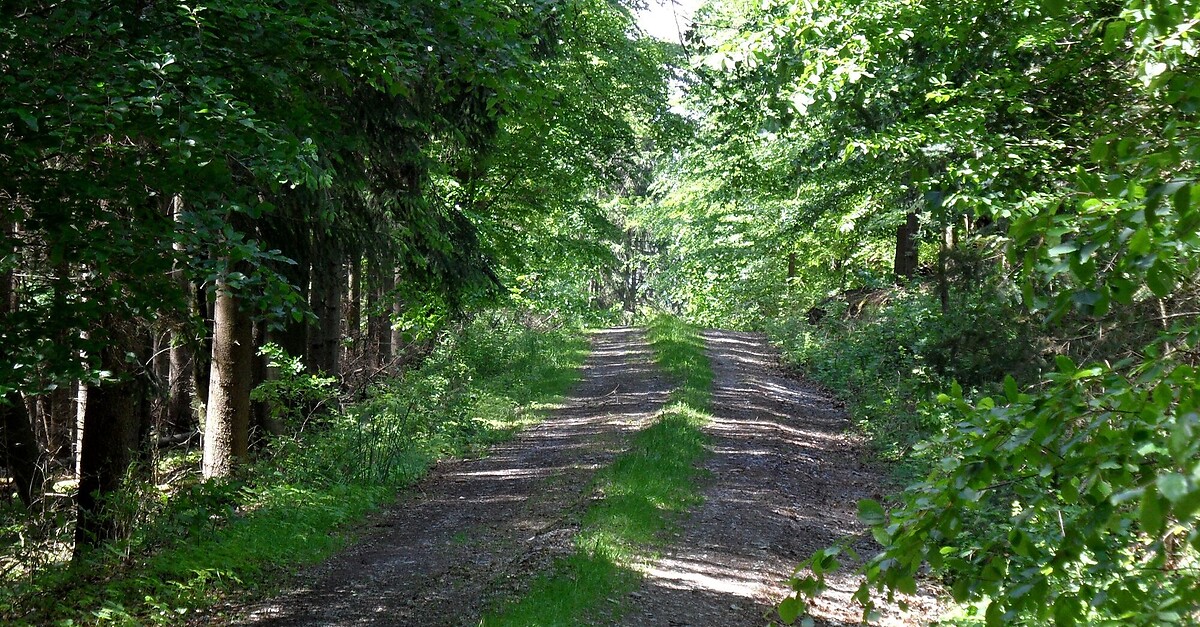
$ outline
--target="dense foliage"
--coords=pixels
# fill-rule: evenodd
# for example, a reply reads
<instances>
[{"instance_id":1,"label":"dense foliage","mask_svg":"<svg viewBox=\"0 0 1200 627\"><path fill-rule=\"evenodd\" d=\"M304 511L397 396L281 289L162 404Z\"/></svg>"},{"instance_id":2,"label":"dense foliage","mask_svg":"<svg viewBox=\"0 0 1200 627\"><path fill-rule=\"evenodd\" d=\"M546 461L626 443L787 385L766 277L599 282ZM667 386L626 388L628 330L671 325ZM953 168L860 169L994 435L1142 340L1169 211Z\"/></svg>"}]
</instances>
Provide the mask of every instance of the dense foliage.
<instances>
[{"instance_id":1,"label":"dense foliage","mask_svg":"<svg viewBox=\"0 0 1200 627\"><path fill-rule=\"evenodd\" d=\"M162 529L211 532L232 502L250 504L268 520L285 498L315 504L320 529L358 514L379 496L372 487L402 484L434 453L464 452L491 438L478 417L503 421L526 402L461 384L520 386L512 369L548 349L509 321L471 322L497 304L521 309L525 327L630 316L649 303L704 324L766 328L803 369L850 399L851 412L885 454L919 477L892 502L860 504L882 551L859 562L865 579L855 596L870 614L879 594L911 593L928 570L991 624L1193 623L1200 603L1200 462L1196 357L1200 349L1199 4L1192 0L709 0L681 48L639 37L630 10L637 2L531 0L210 2L198 5L65 0L0 4L0 394L0 459L21 502L5 506L6 576L61 591L66 564L140 559L160 549ZM780 615L796 621L845 548L831 547L802 564ZM617 537L603 552L582 539L574 569L621 570L643 540ZM605 482L658 473L687 484L688 464L645 470L653 451L641 440ZM699 455L700 394L657 429L676 429L687 460ZM139 580L94 593L94 618L151 612L124 607L148 582ZM3 611L16 618L66 615L14 587ZM656 339L679 344L687 329L658 318ZM203 439L203 458L162 453ZM594 537L604 536L605 506L596 506ZM682 92L682 108L669 109L673 78ZM191 486L198 461L208 482ZM226 572L194 567L200 579Z\"/></svg>"},{"instance_id":2,"label":"dense foliage","mask_svg":"<svg viewBox=\"0 0 1200 627\"><path fill-rule=\"evenodd\" d=\"M434 461L447 456L473 455L540 417L546 404L556 401L576 377L586 346L578 332L562 329L531 330L500 313L486 317L446 335L445 340L419 367L379 385L370 397L272 444L272 453L237 481L201 482L193 454L163 459L163 474L177 476L168 486L141 486L124 495L122 514L135 531L126 539L78 564L42 569L11 583L0 597L0 618L19 624L44 624L54 620L127 624L171 623L188 617L242 586L267 587L291 564L320 560L340 545L341 537L327 531L355 520L425 474ZM289 388L337 407L337 391L319 382L292 380ZM30 546L23 557L36 560L38 547Z\"/></svg>"},{"instance_id":3,"label":"dense foliage","mask_svg":"<svg viewBox=\"0 0 1200 627\"><path fill-rule=\"evenodd\" d=\"M1196 3L1159 0L1038 2L770 1L707 3L689 39L694 72L687 94L699 128L695 146L670 157L642 221L672 245L660 282L663 303L708 323L767 326L810 373L851 397L853 412L886 452L927 469L889 508L864 501L861 512L884 548L861 567L866 577L856 597L871 611L873 591L912 592L926 567L948 580L957 600L985 603L988 624L1154 624L1193 621L1200 599L1195 572L1200 459L1193 443L1199 206L1194 189L1199 146ZM808 560L781 612L788 622L802 615L806 598L819 592L839 547Z\"/></svg>"},{"instance_id":4,"label":"dense foliage","mask_svg":"<svg viewBox=\"0 0 1200 627\"><path fill-rule=\"evenodd\" d=\"M532 334L514 345L514 326L555 329L609 313L590 309L589 286L617 269L623 232L611 203L640 175L652 146L673 142L681 123L667 108L667 47L638 35L629 6L604 0L341 2L312 1L167 3L71 1L0 3L0 282L0 463L8 472L3 539L2 580L46 582L38 573L70 560L89 565L182 515L204 518L186 489L197 461L211 484L198 499L220 510L233 500L269 511L274 501L219 487L251 482L264 494L311 485L392 486L414 473L431 453L464 453L486 443L478 421L495 416L511 429L510 413L527 402L483 388L507 380L517 392L563 362L525 363L546 348ZM357 515L379 495L346 491L317 498L352 513L305 522L320 530ZM524 312L491 327L471 322L497 306ZM431 374L445 354L463 355L457 365L414 382L413 368ZM203 456L165 465L202 441ZM5 614L23 616L26 587ZM272 475L270 459L290 470Z\"/></svg>"}]
</instances>

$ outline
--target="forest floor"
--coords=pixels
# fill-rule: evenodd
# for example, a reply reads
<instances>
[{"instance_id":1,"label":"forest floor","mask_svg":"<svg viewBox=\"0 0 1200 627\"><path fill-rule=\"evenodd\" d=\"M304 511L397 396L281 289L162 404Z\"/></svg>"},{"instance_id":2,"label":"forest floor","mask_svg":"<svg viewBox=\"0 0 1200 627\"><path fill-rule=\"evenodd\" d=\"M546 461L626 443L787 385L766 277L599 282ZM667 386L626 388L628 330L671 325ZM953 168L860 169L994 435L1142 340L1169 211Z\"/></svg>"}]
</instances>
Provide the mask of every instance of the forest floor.
<instances>
[{"instance_id":1,"label":"forest floor","mask_svg":"<svg viewBox=\"0 0 1200 627\"><path fill-rule=\"evenodd\" d=\"M595 498L592 477L625 449L632 434L649 425L667 400L672 386L654 366L652 351L640 329L618 328L595 333L583 376L568 400L545 421L492 450L487 458L440 463L425 479L361 529L356 544L331 560L302 572L274 599L209 615L208 622L271 626L312 625L390 625L449 626L478 625L482 614L502 599L517 596L558 558L572 554L581 515ZM882 497L882 471L870 465L864 443L848 433L849 423L836 401L780 370L775 353L761 335L712 330L704 335L714 379L702 505L680 519L661 556L642 566L642 586L618 602L622 626L690 625L707 627L768 624L795 564L850 532L856 534L856 546L869 554L871 541L855 519L857 499ZM849 600L856 583L848 576L831 578L832 589L814 608L820 624L832 626L859 624L862 611ZM925 592L909 600L907 613L888 606L877 625L927 625L939 615L941 605L933 594Z\"/></svg>"}]
</instances>

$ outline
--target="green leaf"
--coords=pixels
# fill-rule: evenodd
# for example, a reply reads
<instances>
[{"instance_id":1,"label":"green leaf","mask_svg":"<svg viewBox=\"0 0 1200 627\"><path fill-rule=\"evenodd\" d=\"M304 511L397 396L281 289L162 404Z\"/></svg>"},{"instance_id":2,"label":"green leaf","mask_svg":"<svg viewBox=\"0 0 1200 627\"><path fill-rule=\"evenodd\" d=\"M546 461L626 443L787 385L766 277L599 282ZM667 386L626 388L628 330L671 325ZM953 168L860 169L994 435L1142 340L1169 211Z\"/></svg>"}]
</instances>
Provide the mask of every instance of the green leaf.
<instances>
[{"instance_id":1,"label":"green leaf","mask_svg":"<svg viewBox=\"0 0 1200 627\"><path fill-rule=\"evenodd\" d=\"M886 513L884 509L878 502L868 499L863 499L858 502L858 519L864 524L870 526L883 525L886 521Z\"/></svg>"},{"instance_id":2,"label":"green leaf","mask_svg":"<svg viewBox=\"0 0 1200 627\"><path fill-rule=\"evenodd\" d=\"M782 621L786 624L792 624L805 609L805 603L796 597L790 597L778 604L777 610Z\"/></svg>"},{"instance_id":3,"label":"green leaf","mask_svg":"<svg viewBox=\"0 0 1200 627\"><path fill-rule=\"evenodd\" d=\"M1158 492L1168 500L1174 503L1185 497L1189 492L1188 480L1182 474L1176 473L1171 473L1158 476L1156 482Z\"/></svg>"},{"instance_id":4,"label":"green leaf","mask_svg":"<svg viewBox=\"0 0 1200 627\"><path fill-rule=\"evenodd\" d=\"M1075 251L1079 249L1078 243L1071 241L1054 246L1048 250L1048 254L1053 257L1061 256Z\"/></svg>"},{"instance_id":5,"label":"green leaf","mask_svg":"<svg viewBox=\"0 0 1200 627\"><path fill-rule=\"evenodd\" d=\"M1180 187L1172 196L1172 203L1174 211L1180 216L1187 214L1191 208L1191 196L1192 184L1187 184Z\"/></svg>"},{"instance_id":6,"label":"green leaf","mask_svg":"<svg viewBox=\"0 0 1200 627\"><path fill-rule=\"evenodd\" d=\"M1053 614L1056 627L1073 627L1078 621L1080 613L1080 604L1073 598L1065 595L1061 595L1055 600Z\"/></svg>"},{"instance_id":7,"label":"green leaf","mask_svg":"<svg viewBox=\"0 0 1200 627\"><path fill-rule=\"evenodd\" d=\"M987 627L1002 627L1004 624L1004 612L1002 607L995 599L989 604L985 612L985 623Z\"/></svg>"},{"instance_id":8,"label":"green leaf","mask_svg":"<svg viewBox=\"0 0 1200 627\"><path fill-rule=\"evenodd\" d=\"M1124 20L1119 19L1108 23L1105 28L1102 48L1105 52L1112 53L1123 42L1129 24Z\"/></svg>"},{"instance_id":9,"label":"green leaf","mask_svg":"<svg viewBox=\"0 0 1200 627\"><path fill-rule=\"evenodd\" d=\"M1144 227L1137 230L1133 236L1129 241L1127 245L1131 253L1138 255L1145 255L1151 250L1151 234L1149 229Z\"/></svg>"},{"instance_id":10,"label":"green leaf","mask_svg":"<svg viewBox=\"0 0 1200 627\"><path fill-rule=\"evenodd\" d=\"M39 125L38 121L29 111L22 109L16 109L15 111L17 115L29 128L35 132L39 130Z\"/></svg>"},{"instance_id":11,"label":"green leaf","mask_svg":"<svg viewBox=\"0 0 1200 627\"><path fill-rule=\"evenodd\" d=\"M1019 398L1019 393L1016 381L1011 375L1006 374L1003 382L1005 395L1009 402L1016 402Z\"/></svg>"},{"instance_id":12,"label":"green leaf","mask_svg":"<svg viewBox=\"0 0 1200 627\"><path fill-rule=\"evenodd\" d=\"M1155 295L1160 298L1164 298L1170 295L1174 288L1174 278L1172 274L1166 266L1160 262L1156 262L1147 273L1146 277L1147 285Z\"/></svg>"},{"instance_id":13,"label":"green leaf","mask_svg":"<svg viewBox=\"0 0 1200 627\"><path fill-rule=\"evenodd\" d=\"M1166 514L1163 501L1155 490L1147 489L1142 497L1139 512L1139 519L1143 531L1152 536L1157 536L1161 534L1165 527Z\"/></svg>"}]
</instances>

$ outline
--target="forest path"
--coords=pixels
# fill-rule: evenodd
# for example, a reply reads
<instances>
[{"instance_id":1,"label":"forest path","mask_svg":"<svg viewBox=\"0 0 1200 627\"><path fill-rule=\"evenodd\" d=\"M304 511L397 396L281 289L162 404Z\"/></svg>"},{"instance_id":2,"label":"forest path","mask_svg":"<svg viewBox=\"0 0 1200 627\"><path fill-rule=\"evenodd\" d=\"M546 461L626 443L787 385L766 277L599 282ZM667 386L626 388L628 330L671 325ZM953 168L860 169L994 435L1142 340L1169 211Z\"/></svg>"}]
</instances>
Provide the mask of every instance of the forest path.
<instances>
[{"instance_id":1,"label":"forest path","mask_svg":"<svg viewBox=\"0 0 1200 627\"><path fill-rule=\"evenodd\" d=\"M376 521L356 546L302 575L303 585L242 613L244 625L353 625L476 626L490 599L518 594L540 572L547 572L555 558L571 554L579 518L592 496L589 486L595 472L627 447L631 434L648 425L667 398L671 387L654 366L652 352L640 330L620 328L595 333L582 379L564 406L549 419L492 450L488 458L443 463ZM622 627L661 626L729 627L766 625L775 616L773 606L787 594L786 582L796 563L852 532L858 549L869 555L872 542L856 519L856 500L881 497L881 473L864 461L871 458L862 441L849 433L849 421L834 399L779 369L777 353L760 334L708 330L703 336L714 373L708 456L704 461L703 504L681 518L661 557L641 567L646 576L640 588L627 596ZM814 606L819 625L836 627L860 624L861 610L849 598L857 584L850 576L833 575L833 589ZM880 625L926 625L936 617L940 606L931 594L910 598L910 612L885 607Z\"/></svg>"},{"instance_id":2,"label":"forest path","mask_svg":"<svg viewBox=\"0 0 1200 627\"><path fill-rule=\"evenodd\" d=\"M704 503L679 522L679 532L661 557L643 569L646 576L640 590L631 594L623 626L759 626L778 618L773 607L790 592L786 583L797 563L851 533L859 552L870 556L873 542L856 517L858 499L882 497L882 471L869 465L870 454L862 440L851 434L849 421L839 402L780 369L778 354L762 334L707 330L703 335L714 376L710 422L704 429L710 439L710 454L703 465L710 475L703 489ZM860 625L862 609L849 598L858 583L849 574L830 575L831 590L814 603L813 614L820 626ZM909 598L910 612L885 606L876 625L927 625L937 617L941 607L932 593Z\"/></svg>"},{"instance_id":3,"label":"forest path","mask_svg":"<svg viewBox=\"0 0 1200 627\"><path fill-rule=\"evenodd\" d=\"M439 463L428 476L379 517L352 548L300 575L301 585L276 598L243 611L241 625L407 625L423 627L476 624L483 609L483 599L499 591L525 585L532 574L548 569L554 559L573 552L572 538L591 493L587 489L595 472L625 449L630 435L648 424L666 400L671 387L653 365L653 353L641 330L619 327L592 334L592 351L584 366L581 380L563 406L549 419L524 431L511 441L493 447L487 458Z\"/></svg>"}]
</instances>

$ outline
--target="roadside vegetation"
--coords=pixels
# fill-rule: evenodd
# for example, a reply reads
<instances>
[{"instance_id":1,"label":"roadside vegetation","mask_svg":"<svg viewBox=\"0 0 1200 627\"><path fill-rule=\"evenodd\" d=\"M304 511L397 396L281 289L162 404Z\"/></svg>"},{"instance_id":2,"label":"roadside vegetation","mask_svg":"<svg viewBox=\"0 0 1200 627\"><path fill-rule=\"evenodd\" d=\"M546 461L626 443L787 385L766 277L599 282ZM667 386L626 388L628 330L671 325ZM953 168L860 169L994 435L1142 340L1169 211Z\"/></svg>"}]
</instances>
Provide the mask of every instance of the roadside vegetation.
<instances>
[{"instance_id":1,"label":"roadside vegetation","mask_svg":"<svg viewBox=\"0 0 1200 627\"><path fill-rule=\"evenodd\" d=\"M652 424L635 434L627 450L598 472L592 489L601 497L583 513L574 553L555 564L551 572L541 575L520 598L509 601L483 619L483 626L565 625L592 624L597 616L620 615L623 596L635 589L642 578L638 569L668 543L678 518L700 503L698 464L705 454L706 439L700 428L707 422L712 373L698 330L672 316L657 315L650 319L648 333L658 366L677 387Z\"/></svg>"},{"instance_id":2,"label":"roadside vegetation","mask_svg":"<svg viewBox=\"0 0 1200 627\"><path fill-rule=\"evenodd\" d=\"M780 619L803 622L807 601L826 587L825 573L838 561L858 564L864 581L854 595L870 619L875 600L914 590L920 578L937 579L963 607L962 618L994 625L1195 625L1200 604L1200 442L1197 438L1200 239L1198 23L1197 3L1169 0L1013 2L769 1L756 3L710 2L701 6L689 41L692 75L685 100L698 123L694 144L662 160L656 184L636 221L665 245L650 287L661 306L700 324L766 329L796 366L840 396L882 456L898 462L898 493L882 502L864 501L859 509L880 550L848 561L845 547L831 547L802 562Z\"/></svg>"},{"instance_id":3,"label":"roadside vegetation","mask_svg":"<svg viewBox=\"0 0 1200 627\"><path fill-rule=\"evenodd\" d=\"M131 535L75 563L58 563L37 551L69 543L69 538L43 538L40 546L9 546L5 556L11 573L0 595L0 616L6 624L173 624L205 611L205 620L220 620L220 605L227 599L267 593L298 566L321 560L353 537L355 523L394 499L398 490L420 479L437 459L484 454L487 446L540 419L576 379L587 348L581 332L567 328L528 329L508 315L487 315L446 333L418 368L374 385L363 400L344 398L319 379L300 374L278 380L269 402L293 402L297 395L330 409L294 416L304 424L292 436L272 438L261 461L220 482L202 480L195 451L174 454L161 461L165 483L129 491L122 502L114 503ZM17 510L6 509L7 533L22 530Z\"/></svg>"},{"instance_id":4,"label":"roadside vegetation","mask_svg":"<svg viewBox=\"0 0 1200 627\"><path fill-rule=\"evenodd\" d=\"M201 4L33 0L0 5L0 621L179 621L237 588L270 580L272 561L311 562L338 545L322 532L361 518L440 456L474 454L529 419L531 408L562 389L578 348L564 328L637 319L639 310L667 311L690 324L767 330L793 365L839 394L880 455L898 467L896 495L859 504L880 550L848 561L838 545L801 562L780 619L797 622L837 561L859 564L864 618L877 598L912 591L923 577L945 584L967 619L991 625L1196 625L1200 602L1200 1L1192 0L705 0L689 32L669 44L643 36L632 17L641 0L206 1ZM674 403L598 481L605 498L586 514L576 556L490 620L549 620L533 611L578 615L629 583L673 514L692 504L688 459L697 459L708 384L693 327L658 317L650 325L663 366L681 384Z\"/></svg>"}]
</instances>

